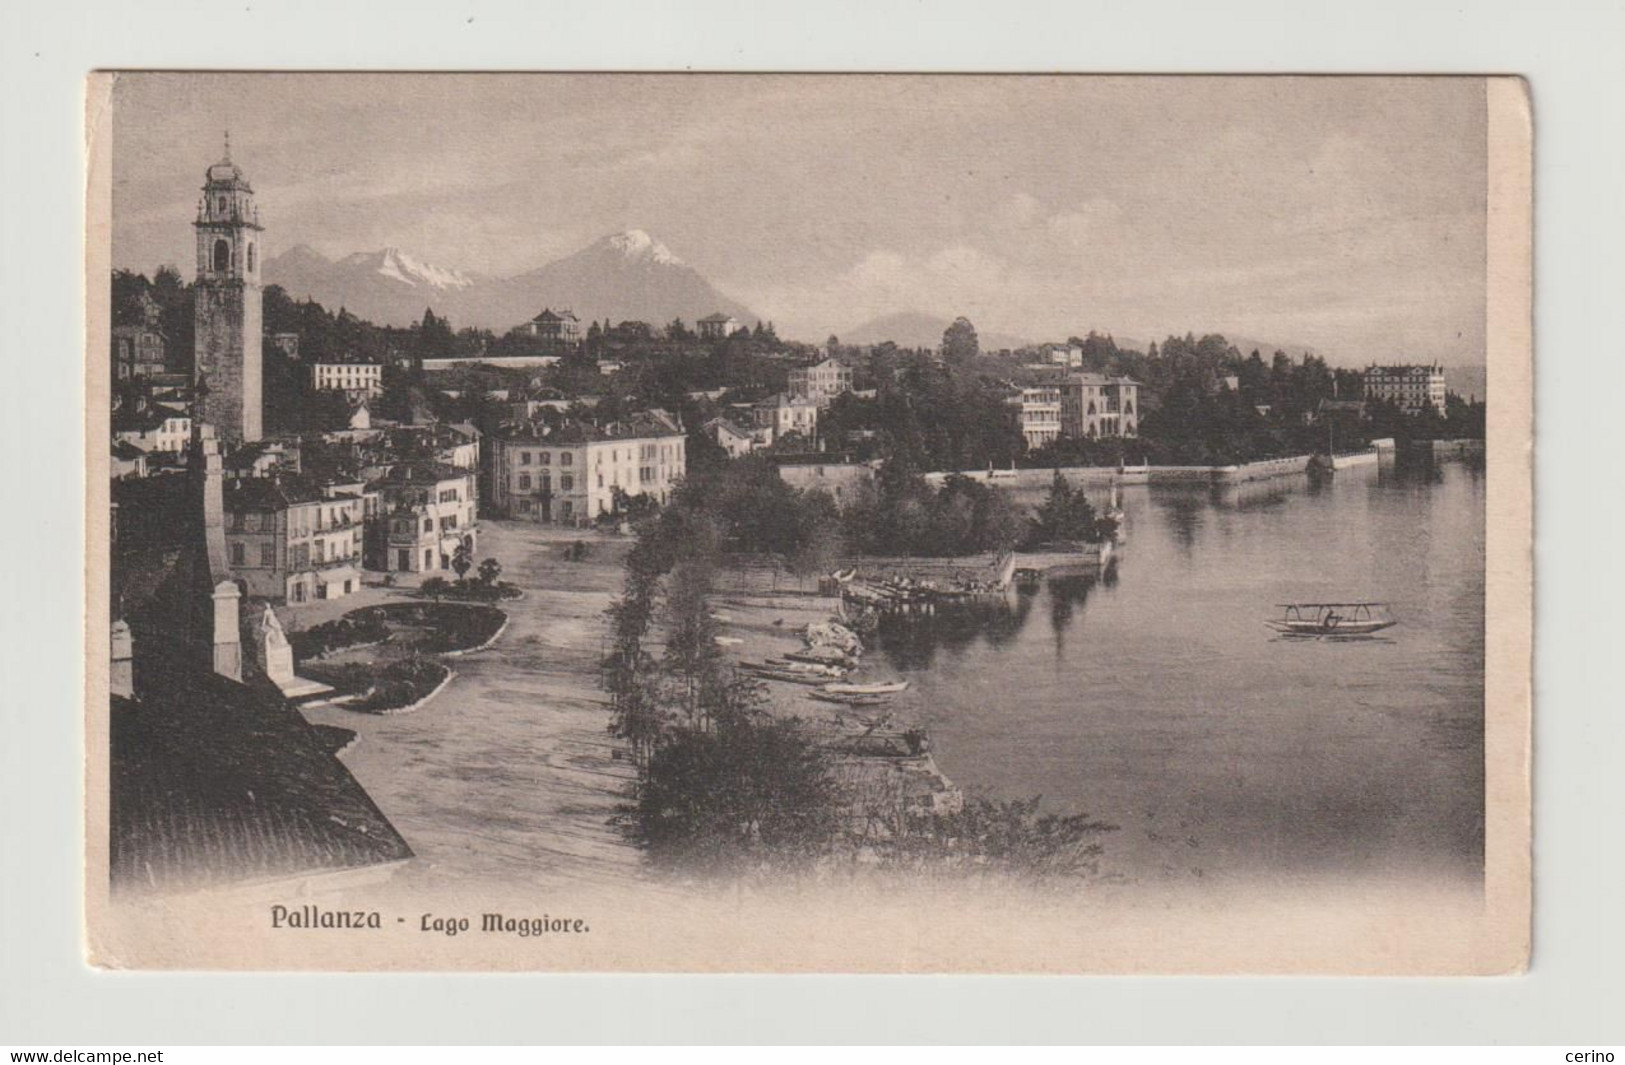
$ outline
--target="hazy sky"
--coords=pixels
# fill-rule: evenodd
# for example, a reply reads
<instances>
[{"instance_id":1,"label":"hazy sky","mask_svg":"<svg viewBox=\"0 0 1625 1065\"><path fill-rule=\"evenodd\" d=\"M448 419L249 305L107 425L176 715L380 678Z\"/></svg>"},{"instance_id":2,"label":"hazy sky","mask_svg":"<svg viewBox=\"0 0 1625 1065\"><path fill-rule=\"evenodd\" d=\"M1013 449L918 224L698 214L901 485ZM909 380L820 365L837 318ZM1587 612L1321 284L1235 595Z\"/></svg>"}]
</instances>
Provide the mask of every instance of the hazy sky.
<instances>
[{"instance_id":1,"label":"hazy sky","mask_svg":"<svg viewBox=\"0 0 1625 1065\"><path fill-rule=\"evenodd\" d=\"M1313 345L1342 363L1398 357L1481 364L1484 308L1485 114L1481 83L1466 79L334 75L124 75L115 93L114 264L148 271L167 261L191 276L191 221L204 169L220 156L222 130L257 192L270 255L303 242L333 256L394 245L437 265L500 275L535 267L623 228L645 228L717 285L795 336L816 340L893 310L968 315L983 330L1054 339L1093 328L1143 339L1208 330Z\"/></svg>"}]
</instances>

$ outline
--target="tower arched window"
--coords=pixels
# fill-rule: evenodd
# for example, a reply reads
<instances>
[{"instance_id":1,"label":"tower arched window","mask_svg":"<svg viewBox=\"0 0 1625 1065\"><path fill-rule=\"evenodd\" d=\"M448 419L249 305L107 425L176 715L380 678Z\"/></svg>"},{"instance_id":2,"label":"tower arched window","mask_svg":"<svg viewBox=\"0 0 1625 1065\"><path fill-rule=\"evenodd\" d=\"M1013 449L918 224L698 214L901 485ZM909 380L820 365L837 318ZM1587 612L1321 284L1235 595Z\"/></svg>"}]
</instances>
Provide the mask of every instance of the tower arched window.
<instances>
[{"instance_id":1,"label":"tower arched window","mask_svg":"<svg viewBox=\"0 0 1625 1065\"><path fill-rule=\"evenodd\" d=\"M229 267L230 250L228 242L223 239L219 239L214 243L213 256L213 271L220 273L226 272Z\"/></svg>"},{"instance_id":2,"label":"tower arched window","mask_svg":"<svg viewBox=\"0 0 1625 1065\"><path fill-rule=\"evenodd\" d=\"M227 206L227 199L224 195L217 198L217 204L218 212L222 215L226 214Z\"/></svg>"},{"instance_id":3,"label":"tower arched window","mask_svg":"<svg viewBox=\"0 0 1625 1065\"><path fill-rule=\"evenodd\" d=\"M247 256L247 270L252 273L255 269L255 244L249 243L246 250Z\"/></svg>"}]
</instances>

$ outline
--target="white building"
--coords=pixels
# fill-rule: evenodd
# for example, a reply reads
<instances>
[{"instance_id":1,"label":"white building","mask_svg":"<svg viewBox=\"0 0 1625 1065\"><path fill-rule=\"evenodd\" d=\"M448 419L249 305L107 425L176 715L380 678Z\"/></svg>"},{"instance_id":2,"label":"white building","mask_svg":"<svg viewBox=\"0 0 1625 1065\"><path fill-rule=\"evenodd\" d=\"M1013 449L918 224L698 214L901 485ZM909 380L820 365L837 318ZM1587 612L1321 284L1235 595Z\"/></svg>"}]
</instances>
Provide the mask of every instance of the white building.
<instances>
[{"instance_id":1,"label":"white building","mask_svg":"<svg viewBox=\"0 0 1625 1065\"><path fill-rule=\"evenodd\" d=\"M768 432L770 444L793 432L812 441L817 433L819 406L810 399L785 393L779 393L754 405L752 409L753 427Z\"/></svg>"},{"instance_id":2,"label":"white building","mask_svg":"<svg viewBox=\"0 0 1625 1065\"><path fill-rule=\"evenodd\" d=\"M1053 442L1061 435L1061 388L1051 385L1023 388L1009 396L1006 402L1016 410L1018 422L1029 450L1035 450Z\"/></svg>"},{"instance_id":3,"label":"white building","mask_svg":"<svg viewBox=\"0 0 1625 1065\"><path fill-rule=\"evenodd\" d=\"M1373 365L1366 369L1364 376L1364 395L1367 400L1384 400L1395 404L1408 413L1416 413L1430 405L1443 417L1446 413L1446 389L1443 367L1435 365Z\"/></svg>"},{"instance_id":4,"label":"white building","mask_svg":"<svg viewBox=\"0 0 1625 1065\"><path fill-rule=\"evenodd\" d=\"M721 313L714 313L698 320L697 325L699 337L706 339L724 339L743 328L736 318Z\"/></svg>"},{"instance_id":5,"label":"white building","mask_svg":"<svg viewBox=\"0 0 1625 1065\"><path fill-rule=\"evenodd\" d=\"M478 516L476 472L433 460L398 463L366 485L366 492L378 496L377 514L369 520L367 551L373 568L391 572L434 573L448 571L459 547L465 547L471 555L477 548Z\"/></svg>"},{"instance_id":6,"label":"white building","mask_svg":"<svg viewBox=\"0 0 1625 1065\"><path fill-rule=\"evenodd\" d=\"M1068 369L1080 369L1083 364L1083 349L1080 345L1066 344L1049 344L1042 348L1045 363Z\"/></svg>"},{"instance_id":7,"label":"white building","mask_svg":"<svg viewBox=\"0 0 1625 1065\"><path fill-rule=\"evenodd\" d=\"M680 424L667 413L654 411L603 428L583 423L571 423L548 432L525 428L492 443L492 502L497 513L508 517L547 523L583 525L613 512L617 489L628 497L645 496L660 504L667 502L676 483L686 472L686 439Z\"/></svg>"},{"instance_id":8,"label":"white building","mask_svg":"<svg viewBox=\"0 0 1625 1065\"><path fill-rule=\"evenodd\" d=\"M313 387L317 390L335 390L347 392L360 392L375 396L382 391L382 368L381 364L318 362L311 365Z\"/></svg>"},{"instance_id":9,"label":"white building","mask_svg":"<svg viewBox=\"0 0 1625 1065\"><path fill-rule=\"evenodd\" d=\"M186 449L191 440L191 418L162 408L155 407L139 412L114 412L112 441L127 443L145 452L180 452Z\"/></svg>"},{"instance_id":10,"label":"white building","mask_svg":"<svg viewBox=\"0 0 1625 1065\"><path fill-rule=\"evenodd\" d=\"M750 453L768 437L766 431L747 429L726 418L718 417L706 422L703 427L707 435L732 458Z\"/></svg>"},{"instance_id":11,"label":"white building","mask_svg":"<svg viewBox=\"0 0 1625 1065\"><path fill-rule=\"evenodd\" d=\"M811 366L795 368L789 371L788 388L791 394L813 400L820 408L828 406L835 397L853 389L853 370L834 358L827 358Z\"/></svg>"}]
</instances>

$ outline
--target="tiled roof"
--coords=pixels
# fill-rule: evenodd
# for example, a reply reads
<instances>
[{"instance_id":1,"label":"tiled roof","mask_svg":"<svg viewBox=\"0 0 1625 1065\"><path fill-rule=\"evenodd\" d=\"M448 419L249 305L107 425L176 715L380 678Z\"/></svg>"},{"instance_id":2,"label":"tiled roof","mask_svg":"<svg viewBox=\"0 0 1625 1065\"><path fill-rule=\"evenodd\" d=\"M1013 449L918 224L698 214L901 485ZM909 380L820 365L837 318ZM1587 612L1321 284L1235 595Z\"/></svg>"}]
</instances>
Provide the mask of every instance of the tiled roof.
<instances>
[{"instance_id":1,"label":"tiled roof","mask_svg":"<svg viewBox=\"0 0 1625 1065\"><path fill-rule=\"evenodd\" d=\"M266 477L248 477L229 482L224 489L224 505L227 511L248 510L281 510L293 505L330 500L353 499L358 497L343 493L330 495L325 492L326 484L311 476L284 473Z\"/></svg>"},{"instance_id":2,"label":"tiled roof","mask_svg":"<svg viewBox=\"0 0 1625 1065\"><path fill-rule=\"evenodd\" d=\"M112 420L112 432L151 432L163 428L165 422L171 418L185 418L185 416L169 410L158 411L150 409L138 412L124 407L114 413Z\"/></svg>"},{"instance_id":3,"label":"tiled roof","mask_svg":"<svg viewBox=\"0 0 1625 1065\"><path fill-rule=\"evenodd\" d=\"M114 698L111 716L110 817L109 873L116 891L149 892L334 871L408 859L412 850L334 753L348 736L343 730L310 725L265 684L239 684L197 670L166 669L162 693L144 693L139 703Z\"/></svg>"},{"instance_id":4,"label":"tiled roof","mask_svg":"<svg viewBox=\"0 0 1625 1065\"><path fill-rule=\"evenodd\" d=\"M427 485L455 479L463 479L473 475L473 471L430 460L417 460L394 464L381 476L369 483L368 488L404 487L410 485Z\"/></svg>"}]
</instances>

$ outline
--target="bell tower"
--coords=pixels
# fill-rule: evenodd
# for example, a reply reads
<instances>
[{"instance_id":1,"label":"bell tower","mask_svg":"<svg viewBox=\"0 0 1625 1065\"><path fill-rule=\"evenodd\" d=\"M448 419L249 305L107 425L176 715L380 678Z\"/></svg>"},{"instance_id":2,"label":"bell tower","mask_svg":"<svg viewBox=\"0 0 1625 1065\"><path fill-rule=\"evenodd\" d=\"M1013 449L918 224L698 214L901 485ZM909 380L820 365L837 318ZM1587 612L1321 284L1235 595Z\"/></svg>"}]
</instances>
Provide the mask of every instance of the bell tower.
<instances>
[{"instance_id":1,"label":"bell tower","mask_svg":"<svg viewBox=\"0 0 1625 1065\"><path fill-rule=\"evenodd\" d=\"M231 162L228 133L222 160L208 168L195 222L197 258L194 323L194 383L202 384L193 417L214 426L221 439L233 444L257 440L262 436L262 231L252 188L240 169Z\"/></svg>"}]
</instances>

